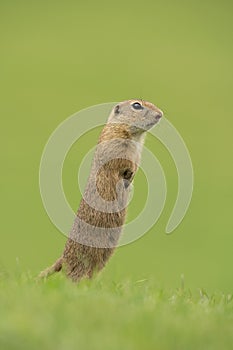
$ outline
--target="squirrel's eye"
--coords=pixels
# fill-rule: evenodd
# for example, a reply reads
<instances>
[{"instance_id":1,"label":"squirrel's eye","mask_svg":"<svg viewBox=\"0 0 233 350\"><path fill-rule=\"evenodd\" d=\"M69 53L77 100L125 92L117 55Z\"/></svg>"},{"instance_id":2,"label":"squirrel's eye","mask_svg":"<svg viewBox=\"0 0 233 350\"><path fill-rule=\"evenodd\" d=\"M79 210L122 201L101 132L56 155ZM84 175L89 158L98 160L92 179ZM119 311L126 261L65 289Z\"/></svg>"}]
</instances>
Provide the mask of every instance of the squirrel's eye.
<instances>
[{"instance_id":1,"label":"squirrel's eye","mask_svg":"<svg viewBox=\"0 0 233 350\"><path fill-rule=\"evenodd\" d=\"M139 110L143 109L142 105L138 102L136 102L132 104L132 107L137 110Z\"/></svg>"}]
</instances>

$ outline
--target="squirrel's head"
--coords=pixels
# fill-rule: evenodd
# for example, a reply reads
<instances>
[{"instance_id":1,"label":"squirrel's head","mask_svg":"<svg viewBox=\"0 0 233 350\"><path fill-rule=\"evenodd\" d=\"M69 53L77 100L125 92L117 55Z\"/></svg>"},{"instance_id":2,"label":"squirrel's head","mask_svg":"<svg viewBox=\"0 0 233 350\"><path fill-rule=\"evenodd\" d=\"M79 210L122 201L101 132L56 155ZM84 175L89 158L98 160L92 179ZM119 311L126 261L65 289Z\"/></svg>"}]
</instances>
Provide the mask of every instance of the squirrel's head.
<instances>
[{"instance_id":1,"label":"squirrel's head","mask_svg":"<svg viewBox=\"0 0 233 350\"><path fill-rule=\"evenodd\" d=\"M141 134L147 131L152 128L156 124L157 124L163 115L163 112L153 104L149 102L141 100L130 100L121 102L114 107L109 117L108 122L113 123L119 123L127 125L127 129L133 134Z\"/></svg>"}]
</instances>

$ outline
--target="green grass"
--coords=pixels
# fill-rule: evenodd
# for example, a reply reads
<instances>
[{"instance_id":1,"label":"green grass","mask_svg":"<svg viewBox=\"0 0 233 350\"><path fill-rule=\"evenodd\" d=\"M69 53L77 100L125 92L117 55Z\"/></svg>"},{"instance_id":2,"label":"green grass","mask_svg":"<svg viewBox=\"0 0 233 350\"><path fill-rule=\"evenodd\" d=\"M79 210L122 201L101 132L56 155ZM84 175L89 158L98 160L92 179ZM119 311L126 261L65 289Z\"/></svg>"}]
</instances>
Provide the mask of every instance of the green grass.
<instances>
[{"instance_id":1,"label":"green grass","mask_svg":"<svg viewBox=\"0 0 233 350\"><path fill-rule=\"evenodd\" d=\"M0 283L0 349L8 350L34 349L45 349L116 350L157 349L161 350L172 349L182 350L203 349L207 350L232 349L233 339L233 295L218 293L209 296L204 290L199 289L193 291L186 289L182 282L179 288L172 290L162 288L152 281L148 280L129 280L118 284L109 279L108 283L103 283L101 276L92 281L84 281L77 286L60 274L46 281L37 282L30 276L21 274L17 276L1 276Z\"/></svg>"}]
</instances>

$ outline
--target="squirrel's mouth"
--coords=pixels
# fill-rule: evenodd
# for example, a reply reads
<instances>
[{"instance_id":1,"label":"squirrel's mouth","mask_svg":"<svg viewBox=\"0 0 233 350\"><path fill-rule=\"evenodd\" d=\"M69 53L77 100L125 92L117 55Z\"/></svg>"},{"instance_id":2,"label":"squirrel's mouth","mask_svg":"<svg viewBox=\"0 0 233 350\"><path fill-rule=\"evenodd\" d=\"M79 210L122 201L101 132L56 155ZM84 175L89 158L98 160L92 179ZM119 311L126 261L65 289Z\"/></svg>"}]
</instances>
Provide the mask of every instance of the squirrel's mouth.
<instances>
[{"instance_id":1,"label":"squirrel's mouth","mask_svg":"<svg viewBox=\"0 0 233 350\"><path fill-rule=\"evenodd\" d=\"M155 122L153 122L146 124L145 129L148 130L152 128L152 127L156 125L154 124L157 124L157 121Z\"/></svg>"},{"instance_id":2,"label":"squirrel's mouth","mask_svg":"<svg viewBox=\"0 0 233 350\"><path fill-rule=\"evenodd\" d=\"M156 116L155 120L151 122L146 124L145 126L146 130L150 129L151 128L157 124L158 124L161 118L162 117L158 117Z\"/></svg>"}]
</instances>

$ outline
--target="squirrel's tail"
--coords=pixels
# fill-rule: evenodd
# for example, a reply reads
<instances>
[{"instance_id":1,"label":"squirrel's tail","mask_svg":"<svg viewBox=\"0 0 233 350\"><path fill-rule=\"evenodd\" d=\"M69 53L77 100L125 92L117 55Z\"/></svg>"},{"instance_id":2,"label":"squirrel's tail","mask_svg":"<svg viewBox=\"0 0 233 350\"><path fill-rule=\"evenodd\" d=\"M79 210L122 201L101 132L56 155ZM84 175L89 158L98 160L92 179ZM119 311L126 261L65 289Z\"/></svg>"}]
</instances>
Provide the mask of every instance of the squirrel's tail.
<instances>
[{"instance_id":1,"label":"squirrel's tail","mask_svg":"<svg viewBox=\"0 0 233 350\"><path fill-rule=\"evenodd\" d=\"M41 272L40 273L38 276L39 280L41 278L46 278L55 273L55 272L59 272L62 268L63 262L63 257L60 257L53 265L47 268Z\"/></svg>"}]
</instances>

